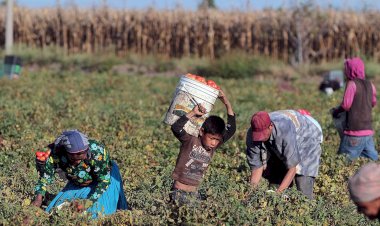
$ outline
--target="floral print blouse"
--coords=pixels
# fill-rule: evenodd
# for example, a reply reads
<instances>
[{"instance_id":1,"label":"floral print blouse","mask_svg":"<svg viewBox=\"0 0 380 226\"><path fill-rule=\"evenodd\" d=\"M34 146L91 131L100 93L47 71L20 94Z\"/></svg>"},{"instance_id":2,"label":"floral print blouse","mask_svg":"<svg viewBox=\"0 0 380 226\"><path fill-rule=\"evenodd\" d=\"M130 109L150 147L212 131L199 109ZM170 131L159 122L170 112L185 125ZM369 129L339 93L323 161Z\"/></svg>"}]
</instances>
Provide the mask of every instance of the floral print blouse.
<instances>
[{"instance_id":1,"label":"floral print blouse","mask_svg":"<svg viewBox=\"0 0 380 226\"><path fill-rule=\"evenodd\" d=\"M89 199L95 203L107 189L110 183L110 176L111 164L110 157L103 146L94 140L89 140L89 152L88 159L82 161L76 166L69 165L66 155L55 153L53 149L50 156L46 161L45 165L40 173L40 177L35 187L35 194L40 194L44 196L46 193L46 186L54 182L55 173L57 168L61 168L64 172L69 181L73 182L77 185L87 186L92 182L96 181L97 183L91 193Z\"/></svg>"}]
</instances>

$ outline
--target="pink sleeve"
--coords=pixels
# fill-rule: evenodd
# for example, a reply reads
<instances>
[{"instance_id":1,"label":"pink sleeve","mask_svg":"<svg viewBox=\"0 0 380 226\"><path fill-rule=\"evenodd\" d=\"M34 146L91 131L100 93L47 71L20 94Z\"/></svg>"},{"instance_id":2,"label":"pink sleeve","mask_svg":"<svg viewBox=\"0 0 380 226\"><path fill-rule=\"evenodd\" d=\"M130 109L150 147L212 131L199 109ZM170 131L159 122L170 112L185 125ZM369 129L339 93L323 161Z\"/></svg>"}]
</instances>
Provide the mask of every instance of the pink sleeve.
<instances>
[{"instance_id":1,"label":"pink sleeve","mask_svg":"<svg viewBox=\"0 0 380 226\"><path fill-rule=\"evenodd\" d=\"M350 107L351 108L355 93L356 93L356 86L354 82L352 81L348 81L347 85L343 99L341 106L345 111L349 111Z\"/></svg>"},{"instance_id":2,"label":"pink sleeve","mask_svg":"<svg viewBox=\"0 0 380 226\"><path fill-rule=\"evenodd\" d=\"M376 89L373 83L371 83L372 87L372 93L373 91L372 100L372 107L374 107L375 106L377 102L376 93Z\"/></svg>"}]
</instances>

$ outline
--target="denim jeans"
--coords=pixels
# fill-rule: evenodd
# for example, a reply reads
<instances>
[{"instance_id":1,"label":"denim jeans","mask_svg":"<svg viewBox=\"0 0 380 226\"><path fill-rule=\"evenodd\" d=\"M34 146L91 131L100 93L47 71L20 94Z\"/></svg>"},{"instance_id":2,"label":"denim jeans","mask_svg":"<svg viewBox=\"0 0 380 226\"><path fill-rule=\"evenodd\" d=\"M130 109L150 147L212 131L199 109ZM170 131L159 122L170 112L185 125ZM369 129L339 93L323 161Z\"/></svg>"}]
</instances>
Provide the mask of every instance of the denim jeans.
<instances>
[{"instance_id":1,"label":"denim jeans","mask_svg":"<svg viewBox=\"0 0 380 226\"><path fill-rule=\"evenodd\" d=\"M195 202L200 201L205 199L197 192L188 192L174 188L172 188L172 190L169 195L170 199L170 201L174 204L178 204L179 206L186 205L190 205L190 206L195 204Z\"/></svg>"},{"instance_id":2,"label":"denim jeans","mask_svg":"<svg viewBox=\"0 0 380 226\"><path fill-rule=\"evenodd\" d=\"M339 149L338 154L345 154L348 156L349 160L353 160L359 157L365 157L374 160L378 160L378 153L374 145L373 136L363 136L361 137L344 135L341 141Z\"/></svg>"}]
</instances>

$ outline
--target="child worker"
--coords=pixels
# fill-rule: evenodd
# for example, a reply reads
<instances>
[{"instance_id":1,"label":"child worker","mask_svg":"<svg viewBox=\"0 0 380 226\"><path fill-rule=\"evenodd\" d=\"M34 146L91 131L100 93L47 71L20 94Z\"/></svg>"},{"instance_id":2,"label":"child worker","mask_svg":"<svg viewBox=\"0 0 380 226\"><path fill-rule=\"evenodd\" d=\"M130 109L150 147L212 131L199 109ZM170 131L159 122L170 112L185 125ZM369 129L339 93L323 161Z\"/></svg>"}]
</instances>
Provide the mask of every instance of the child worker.
<instances>
[{"instance_id":1,"label":"child worker","mask_svg":"<svg viewBox=\"0 0 380 226\"><path fill-rule=\"evenodd\" d=\"M280 193L287 189L292 183L294 178L298 190L302 192L308 198L313 200L313 188L315 177L317 176L320 162L320 158L322 149L320 145L323 140L322 130L319 124L307 111L303 110L282 110L269 113L264 111L260 111L254 114L251 119L251 127L247 132L246 145L247 143L247 160L251 170L251 175L250 182L254 187L258 185L263 174L272 185L279 185L275 192Z\"/></svg>"},{"instance_id":2,"label":"child worker","mask_svg":"<svg viewBox=\"0 0 380 226\"><path fill-rule=\"evenodd\" d=\"M55 174L58 168L64 172L68 181L64 189L51 201L45 211L48 212L66 202L72 202L78 211L85 211L90 214L93 218L97 218L101 215L108 215L116 212L117 209L125 210L128 206L124 193L122 179L116 162L112 161L108 152L101 144L94 140L88 139L87 136L77 130L69 130L63 132L52 144L48 145L51 151L50 156L44 161L37 160L37 170L39 171L40 177L35 187L36 196L32 204L40 208L47 190L47 185L53 183ZM84 200L89 200L88 205L83 205Z\"/></svg>"},{"instance_id":3,"label":"child worker","mask_svg":"<svg viewBox=\"0 0 380 226\"><path fill-rule=\"evenodd\" d=\"M232 137L236 130L235 114L229 101L221 89L219 93L219 98L226 107L228 116L227 117L227 126L223 119L217 116L209 116L203 124L199 132L199 136L197 137L191 135L186 132L183 127L188 121L194 117L200 117L206 113L205 107L197 105L188 113L179 118L171 127L173 133L177 139L181 142L180 151L177 159L175 168L172 174L172 178L174 181L170 195L171 201L180 205L189 204L192 198L195 199L200 199L198 188L203 178L215 152L220 146Z\"/></svg>"}]
</instances>

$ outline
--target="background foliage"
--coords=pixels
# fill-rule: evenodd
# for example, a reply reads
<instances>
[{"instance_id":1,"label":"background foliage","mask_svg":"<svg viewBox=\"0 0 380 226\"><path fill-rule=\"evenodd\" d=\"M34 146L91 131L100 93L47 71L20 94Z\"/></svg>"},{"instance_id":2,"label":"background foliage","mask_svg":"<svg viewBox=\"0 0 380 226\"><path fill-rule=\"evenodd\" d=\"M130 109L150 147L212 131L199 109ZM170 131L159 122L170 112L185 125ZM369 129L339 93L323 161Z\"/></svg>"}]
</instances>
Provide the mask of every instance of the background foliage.
<instances>
[{"instance_id":1,"label":"background foliage","mask_svg":"<svg viewBox=\"0 0 380 226\"><path fill-rule=\"evenodd\" d=\"M312 62L328 62L332 60L359 54L372 58L378 61L380 56L379 31L379 12L368 9L362 12L352 11L338 11L331 9L320 9L309 1L305 1L296 8L275 10L269 9L258 11L220 11L213 9L215 5L212 0L205 0L201 5L202 10L194 11L187 11L182 9L159 11L153 9L143 10L117 10L106 7L87 9L80 9L76 7L65 8L35 9L16 7L14 11L14 39L15 43L43 49L50 47L64 48L65 53L93 53L98 51L111 50L118 55L123 56L131 52L142 54L157 54L169 57L187 57L191 56L217 58L233 51L240 50L256 55L260 55L293 63ZM3 45L5 37L4 17L0 17L0 45ZM5 7L0 7L0 15L5 15Z\"/></svg>"}]
</instances>

